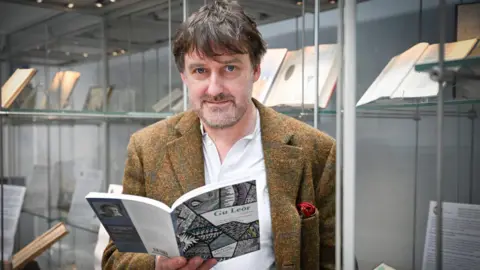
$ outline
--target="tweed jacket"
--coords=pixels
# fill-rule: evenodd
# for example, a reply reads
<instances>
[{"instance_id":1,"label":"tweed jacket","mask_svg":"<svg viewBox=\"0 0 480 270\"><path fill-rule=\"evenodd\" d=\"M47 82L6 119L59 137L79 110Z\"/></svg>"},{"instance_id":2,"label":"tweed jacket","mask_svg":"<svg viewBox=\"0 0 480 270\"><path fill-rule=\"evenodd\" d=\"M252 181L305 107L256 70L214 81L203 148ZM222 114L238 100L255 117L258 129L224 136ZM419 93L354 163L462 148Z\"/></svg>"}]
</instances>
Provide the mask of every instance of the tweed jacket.
<instances>
[{"instance_id":1,"label":"tweed jacket","mask_svg":"<svg viewBox=\"0 0 480 270\"><path fill-rule=\"evenodd\" d=\"M270 200L274 254L277 270L296 269L334 269L335 257L335 171L336 146L334 139L322 132L304 123L277 112L260 104L257 100L252 99L259 111L261 126L261 134ZM171 206L173 202L183 194L205 184L203 151L199 117L193 112L187 111L153 124L134 133L131 137L128 145L123 184L123 193L148 197L161 201ZM154 256L137 253L123 253L118 251L113 242L110 242L104 251L102 262L102 269L154 269ZM313 216L303 218L298 213L296 205L301 202L310 202L318 208Z\"/></svg>"}]
</instances>

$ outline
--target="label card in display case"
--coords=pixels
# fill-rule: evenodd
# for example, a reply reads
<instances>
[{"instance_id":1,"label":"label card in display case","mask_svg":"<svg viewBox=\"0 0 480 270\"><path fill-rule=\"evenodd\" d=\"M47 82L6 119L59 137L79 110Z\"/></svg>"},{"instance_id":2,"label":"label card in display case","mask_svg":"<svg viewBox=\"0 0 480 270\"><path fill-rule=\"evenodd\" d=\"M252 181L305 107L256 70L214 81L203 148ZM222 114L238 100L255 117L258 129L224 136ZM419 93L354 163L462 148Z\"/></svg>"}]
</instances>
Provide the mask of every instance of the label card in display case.
<instances>
[{"instance_id":1,"label":"label card in display case","mask_svg":"<svg viewBox=\"0 0 480 270\"><path fill-rule=\"evenodd\" d=\"M3 217L3 251L3 258L10 258L12 255L17 227L24 199L26 188L22 186L10 185L3 185L3 198L0 193L0 200L3 200L3 207L2 211Z\"/></svg>"},{"instance_id":2,"label":"label card in display case","mask_svg":"<svg viewBox=\"0 0 480 270\"><path fill-rule=\"evenodd\" d=\"M468 270L477 269L480 264L479 247L480 249L480 205L453 203L444 202L442 205L442 212L443 216L442 221L442 235L443 237L442 244L443 270ZM422 270L434 270L438 269L436 266L436 218L438 213L437 202L431 201L429 207L429 211L423 257L423 263Z\"/></svg>"}]
</instances>

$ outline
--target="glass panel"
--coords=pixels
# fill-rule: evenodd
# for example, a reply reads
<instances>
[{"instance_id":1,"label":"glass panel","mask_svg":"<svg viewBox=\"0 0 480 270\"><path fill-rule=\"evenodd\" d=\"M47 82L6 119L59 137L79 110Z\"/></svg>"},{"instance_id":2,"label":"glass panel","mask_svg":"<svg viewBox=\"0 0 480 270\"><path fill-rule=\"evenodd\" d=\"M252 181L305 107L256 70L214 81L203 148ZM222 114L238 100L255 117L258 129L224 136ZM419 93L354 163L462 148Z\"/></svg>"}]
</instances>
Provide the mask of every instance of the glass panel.
<instances>
[{"instance_id":1,"label":"glass panel","mask_svg":"<svg viewBox=\"0 0 480 270\"><path fill-rule=\"evenodd\" d=\"M456 214L469 209L478 209L476 184L472 180L479 170L473 165L478 154L476 127L478 123L477 111L480 103L478 88L480 80L478 52L478 20L475 25L471 21L461 26L465 16L475 14L473 5L462 5L460 1L450 1L444 6L445 14L443 18L439 4L446 1L368 1L357 5L356 18L356 40L351 45L355 46L356 72L356 84L344 93L356 95L356 125L350 129L356 132L354 163L355 167L355 201L354 207L355 225L344 224L344 228L355 228L355 255L360 269L374 269L384 263L394 269L453 269L463 264L467 268L476 268L470 263L477 258L467 258L472 249L461 244L462 233L456 230L466 222L479 222ZM438 200L444 202L443 223L437 226L438 211L433 210ZM439 43L444 45L445 71L439 72ZM436 250L443 255L440 266L436 261ZM347 160L353 154L344 149L343 156ZM468 6L468 12L459 12L459 6ZM436 228L443 231L439 243Z\"/></svg>"}]
</instances>

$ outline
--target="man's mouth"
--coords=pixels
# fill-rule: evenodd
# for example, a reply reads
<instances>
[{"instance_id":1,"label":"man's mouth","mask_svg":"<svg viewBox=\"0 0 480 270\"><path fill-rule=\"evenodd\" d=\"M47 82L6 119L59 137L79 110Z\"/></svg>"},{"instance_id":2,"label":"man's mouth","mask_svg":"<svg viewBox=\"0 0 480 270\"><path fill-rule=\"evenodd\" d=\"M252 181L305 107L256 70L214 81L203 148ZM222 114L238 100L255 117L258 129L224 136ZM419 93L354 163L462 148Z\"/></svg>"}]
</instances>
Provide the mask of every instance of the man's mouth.
<instances>
[{"instance_id":1,"label":"man's mouth","mask_svg":"<svg viewBox=\"0 0 480 270\"><path fill-rule=\"evenodd\" d=\"M231 101L227 100L223 100L225 101L205 101L205 103L219 105L225 104Z\"/></svg>"}]
</instances>

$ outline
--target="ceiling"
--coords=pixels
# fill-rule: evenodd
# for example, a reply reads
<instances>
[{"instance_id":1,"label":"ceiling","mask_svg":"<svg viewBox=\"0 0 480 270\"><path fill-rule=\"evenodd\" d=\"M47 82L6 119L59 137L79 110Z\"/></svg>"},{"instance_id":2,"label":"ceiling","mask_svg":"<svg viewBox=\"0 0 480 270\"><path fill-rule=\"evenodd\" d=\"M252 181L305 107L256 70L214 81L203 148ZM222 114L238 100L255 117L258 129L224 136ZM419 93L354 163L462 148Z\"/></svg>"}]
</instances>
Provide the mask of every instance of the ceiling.
<instances>
[{"instance_id":1,"label":"ceiling","mask_svg":"<svg viewBox=\"0 0 480 270\"><path fill-rule=\"evenodd\" d=\"M171 18L172 34L183 20L183 0L112 0L65 0L0 0L0 60L11 60L21 63L56 65L67 65L83 61L99 60L102 56L102 43L104 32L101 21L106 21L107 49L110 56L136 52L164 46L168 43L169 17L169 1L171 5ZM247 13L255 18L258 24L266 24L302 15L302 5L295 0L237 0L244 8ZM320 0L320 8L322 12L336 7L335 1L329 0ZM189 11L194 11L204 4L205 0L189 0L187 6ZM313 14L314 6L314 0L305 0L305 12ZM101 7L96 5L98 1L102 3Z\"/></svg>"}]
</instances>

